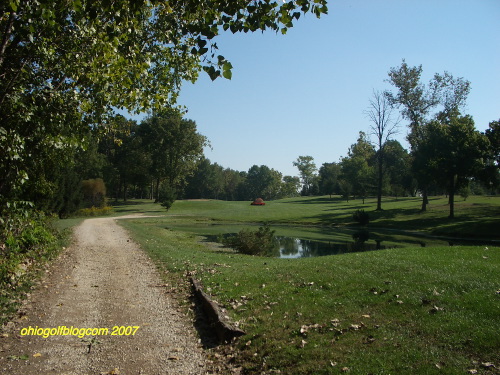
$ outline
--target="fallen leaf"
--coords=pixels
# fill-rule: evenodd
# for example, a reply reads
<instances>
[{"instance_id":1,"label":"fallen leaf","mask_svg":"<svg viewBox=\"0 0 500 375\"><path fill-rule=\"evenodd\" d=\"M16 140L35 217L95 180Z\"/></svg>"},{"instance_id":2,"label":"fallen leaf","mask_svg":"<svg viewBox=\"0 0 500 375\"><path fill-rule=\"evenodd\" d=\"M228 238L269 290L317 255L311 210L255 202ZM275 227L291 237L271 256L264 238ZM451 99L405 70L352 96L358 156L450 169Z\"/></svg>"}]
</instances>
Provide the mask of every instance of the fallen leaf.
<instances>
[{"instance_id":1,"label":"fallen leaf","mask_svg":"<svg viewBox=\"0 0 500 375\"><path fill-rule=\"evenodd\" d=\"M370 336L372 335L368 336L365 342L368 344L369 344L373 343L376 339L372 336Z\"/></svg>"},{"instance_id":2,"label":"fallen leaf","mask_svg":"<svg viewBox=\"0 0 500 375\"><path fill-rule=\"evenodd\" d=\"M440 311L444 310L444 309L437 306L433 306L433 308L428 312L434 314Z\"/></svg>"},{"instance_id":3,"label":"fallen leaf","mask_svg":"<svg viewBox=\"0 0 500 375\"><path fill-rule=\"evenodd\" d=\"M100 375L119 375L120 373L119 368L114 368L114 369L107 372L101 372Z\"/></svg>"},{"instance_id":4,"label":"fallen leaf","mask_svg":"<svg viewBox=\"0 0 500 375\"><path fill-rule=\"evenodd\" d=\"M483 362L485 363L481 363L481 367L486 368L496 368L496 366L491 362Z\"/></svg>"}]
</instances>

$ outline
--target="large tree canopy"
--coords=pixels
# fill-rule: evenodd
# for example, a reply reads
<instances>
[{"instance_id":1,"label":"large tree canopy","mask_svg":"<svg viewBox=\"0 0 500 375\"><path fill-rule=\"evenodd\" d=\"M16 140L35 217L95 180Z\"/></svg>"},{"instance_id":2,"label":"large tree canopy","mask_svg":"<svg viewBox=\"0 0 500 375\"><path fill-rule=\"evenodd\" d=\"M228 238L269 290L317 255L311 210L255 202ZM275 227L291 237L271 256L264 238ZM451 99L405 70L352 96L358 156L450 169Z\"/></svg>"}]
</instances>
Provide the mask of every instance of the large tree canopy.
<instances>
[{"instance_id":1,"label":"large tree canopy","mask_svg":"<svg viewBox=\"0 0 500 375\"><path fill-rule=\"evenodd\" d=\"M33 178L29 159L62 160L70 158L64 151L80 146L89 126L106 125L110 114L117 108L138 112L163 108L174 103L183 80L195 80L202 69L214 79L220 76L231 78L231 63L217 52L215 37L225 29L234 33L269 29L285 32L302 13L311 12L319 16L327 11L326 0L301 0L291 1L253 0L216 1L198 0L11 0L0 2L0 117L2 121L0 128L0 198L9 199L22 196L19 189L28 178Z\"/></svg>"},{"instance_id":2,"label":"large tree canopy","mask_svg":"<svg viewBox=\"0 0 500 375\"><path fill-rule=\"evenodd\" d=\"M433 116L439 121L448 123L454 118L460 115L460 109L465 105L466 99L470 91L470 82L460 77L455 79L448 71L441 74L436 73L427 85L421 82L422 66L409 67L404 60L399 68L391 68L389 72L389 82L397 89L396 93L389 92L385 93L391 104L401 107L402 116L409 121L410 132L408 138L412 153L416 153L425 136L423 132L424 125L430 121L429 113L440 104L442 109ZM421 168L421 164L414 169L423 195L422 206L422 211L426 211L427 199L427 186L431 177L427 168Z\"/></svg>"},{"instance_id":3,"label":"large tree canopy","mask_svg":"<svg viewBox=\"0 0 500 375\"><path fill-rule=\"evenodd\" d=\"M468 178L479 176L485 165L488 155L490 143L487 137L475 129L474 120L469 116L452 117L448 124L437 121L431 121L422 128L422 137L419 147L415 153L414 167L420 165L435 182L446 188L449 195L450 212L449 217L454 218L454 197L458 188L468 184Z\"/></svg>"}]
</instances>

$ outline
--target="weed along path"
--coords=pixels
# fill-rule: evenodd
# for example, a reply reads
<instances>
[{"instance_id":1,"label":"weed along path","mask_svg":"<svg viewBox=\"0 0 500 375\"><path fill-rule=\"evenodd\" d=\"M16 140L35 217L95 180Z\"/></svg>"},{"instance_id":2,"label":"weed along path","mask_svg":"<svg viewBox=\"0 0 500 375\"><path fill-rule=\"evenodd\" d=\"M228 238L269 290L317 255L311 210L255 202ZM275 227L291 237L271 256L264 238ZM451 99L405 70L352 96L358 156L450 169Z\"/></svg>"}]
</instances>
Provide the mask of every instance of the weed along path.
<instances>
[{"instance_id":1,"label":"weed along path","mask_svg":"<svg viewBox=\"0 0 500 375\"><path fill-rule=\"evenodd\" d=\"M155 267L150 260L113 218L87 219L75 229L73 245L69 248L52 264L40 286L32 294L22 309L18 318L8 324L0 338L0 373L25 375L52 374L78 375L89 374L205 374L205 358L189 318L179 309L176 301L166 293Z\"/></svg>"}]
</instances>

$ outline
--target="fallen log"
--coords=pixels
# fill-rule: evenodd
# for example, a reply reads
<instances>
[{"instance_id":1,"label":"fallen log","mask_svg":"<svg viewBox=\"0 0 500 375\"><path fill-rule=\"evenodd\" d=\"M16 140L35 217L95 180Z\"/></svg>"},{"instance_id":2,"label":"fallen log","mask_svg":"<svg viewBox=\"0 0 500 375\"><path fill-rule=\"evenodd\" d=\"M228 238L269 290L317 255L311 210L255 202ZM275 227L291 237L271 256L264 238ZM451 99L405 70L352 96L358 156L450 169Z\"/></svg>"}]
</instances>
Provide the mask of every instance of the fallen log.
<instances>
[{"instance_id":1,"label":"fallen log","mask_svg":"<svg viewBox=\"0 0 500 375\"><path fill-rule=\"evenodd\" d=\"M220 342L230 342L233 338L245 335L246 333L230 324L222 313L218 305L210 299L210 297L203 291L199 282L193 277L190 278L193 287L195 296L200 302L202 308L205 313L206 314L211 325L214 329Z\"/></svg>"}]
</instances>

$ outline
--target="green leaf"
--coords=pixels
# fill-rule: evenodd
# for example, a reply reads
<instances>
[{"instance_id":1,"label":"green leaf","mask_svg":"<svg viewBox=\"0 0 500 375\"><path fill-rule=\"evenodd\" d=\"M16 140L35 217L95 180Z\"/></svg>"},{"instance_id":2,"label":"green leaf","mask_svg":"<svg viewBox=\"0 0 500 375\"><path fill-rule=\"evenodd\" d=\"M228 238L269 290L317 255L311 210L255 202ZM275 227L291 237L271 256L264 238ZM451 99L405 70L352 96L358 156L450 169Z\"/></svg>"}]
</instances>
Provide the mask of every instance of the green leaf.
<instances>
[{"instance_id":1,"label":"green leaf","mask_svg":"<svg viewBox=\"0 0 500 375\"><path fill-rule=\"evenodd\" d=\"M200 49L204 47L205 47L205 46L207 43L207 41L203 39L199 39L198 38L197 43L200 48Z\"/></svg>"},{"instance_id":2,"label":"green leaf","mask_svg":"<svg viewBox=\"0 0 500 375\"><path fill-rule=\"evenodd\" d=\"M223 70L223 74L222 72L223 77L229 80L231 80L232 76L232 71L230 70Z\"/></svg>"},{"instance_id":3,"label":"green leaf","mask_svg":"<svg viewBox=\"0 0 500 375\"><path fill-rule=\"evenodd\" d=\"M231 80L232 76L232 69L233 67L231 63L227 61L226 61L223 66L222 68L223 72L222 74L224 78Z\"/></svg>"},{"instance_id":4,"label":"green leaf","mask_svg":"<svg viewBox=\"0 0 500 375\"><path fill-rule=\"evenodd\" d=\"M15 12L17 12L18 5L18 1L14 0L10 0L10 5L11 9Z\"/></svg>"},{"instance_id":5,"label":"green leaf","mask_svg":"<svg viewBox=\"0 0 500 375\"><path fill-rule=\"evenodd\" d=\"M207 66L203 67L203 70L208 74L212 81L219 77L220 75L220 70L215 70L214 66L206 67Z\"/></svg>"}]
</instances>

